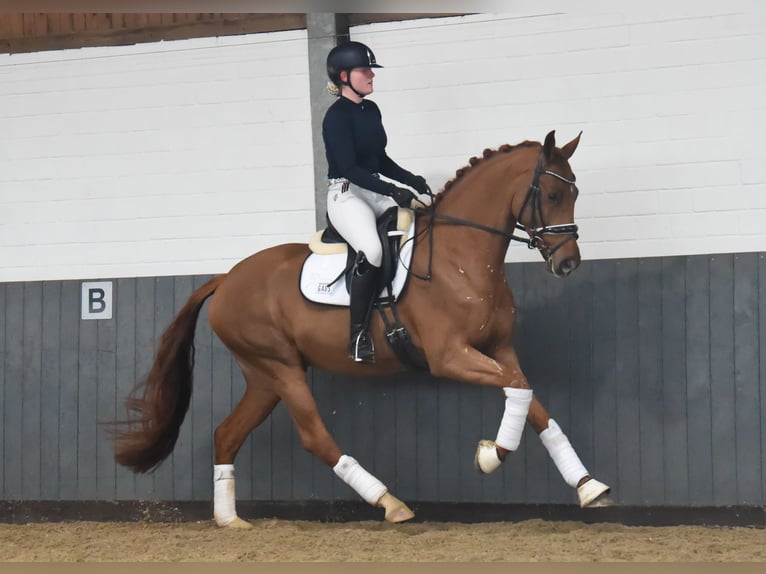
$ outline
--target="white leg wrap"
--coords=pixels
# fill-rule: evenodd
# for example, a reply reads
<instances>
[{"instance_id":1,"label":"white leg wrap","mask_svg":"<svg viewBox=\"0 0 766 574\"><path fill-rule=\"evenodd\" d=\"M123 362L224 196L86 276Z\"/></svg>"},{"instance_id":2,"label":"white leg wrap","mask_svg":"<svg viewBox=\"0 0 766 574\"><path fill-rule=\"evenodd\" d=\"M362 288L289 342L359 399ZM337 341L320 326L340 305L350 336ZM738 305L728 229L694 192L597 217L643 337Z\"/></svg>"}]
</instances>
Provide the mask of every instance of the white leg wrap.
<instances>
[{"instance_id":1,"label":"white leg wrap","mask_svg":"<svg viewBox=\"0 0 766 574\"><path fill-rule=\"evenodd\" d=\"M548 428L541 432L539 436L542 442L566 483L575 489L579 481L584 477L589 474L571 445L567 437L553 419L549 419Z\"/></svg>"},{"instance_id":2,"label":"white leg wrap","mask_svg":"<svg viewBox=\"0 0 766 574\"><path fill-rule=\"evenodd\" d=\"M504 391L506 396L505 409L496 440L497 445L509 451L513 451L517 450L522 436L533 394L532 389L522 389L518 388L504 387Z\"/></svg>"},{"instance_id":3,"label":"white leg wrap","mask_svg":"<svg viewBox=\"0 0 766 574\"><path fill-rule=\"evenodd\" d=\"M237 517L235 506L235 485L234 464L214 465L214 517L217 523L222 526L229 524L234 521Z\"/></svg>"},{"instance_id":4,"label":"white leg wrap","mask_svg":"<svg viewBox=\"0 0 766 574\"><path fill-rule=\"evenodd\" d=\"M343 454L336 465L333 469L337 476L357 492L365 501L374 506L387 491L387 488L376 478L369 473L352 457Z\"/></svg>"}]
</instances>

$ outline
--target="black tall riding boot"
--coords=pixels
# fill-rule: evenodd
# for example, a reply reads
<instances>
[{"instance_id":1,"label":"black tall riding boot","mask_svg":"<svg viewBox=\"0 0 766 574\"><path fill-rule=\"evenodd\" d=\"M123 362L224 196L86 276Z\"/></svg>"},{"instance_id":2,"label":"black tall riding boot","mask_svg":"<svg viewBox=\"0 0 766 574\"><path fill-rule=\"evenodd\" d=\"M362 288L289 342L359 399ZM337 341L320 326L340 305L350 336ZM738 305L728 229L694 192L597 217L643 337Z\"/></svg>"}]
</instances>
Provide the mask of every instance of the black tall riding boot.
<instances>
[{"instance_id":1,"label":"black tall riding boot","mask_svg":"<svg viewBox=\"0 0 766 574\"><path fill-rule=\"evenodd\" d=\"M369 265L362 253L357 262L351 279L350 290L350 333L349 356L356 362L374 363L374 347L371 339L367 333L372 305L377 289L377 284L380 268Z\"/></svg>"}]
</instances>

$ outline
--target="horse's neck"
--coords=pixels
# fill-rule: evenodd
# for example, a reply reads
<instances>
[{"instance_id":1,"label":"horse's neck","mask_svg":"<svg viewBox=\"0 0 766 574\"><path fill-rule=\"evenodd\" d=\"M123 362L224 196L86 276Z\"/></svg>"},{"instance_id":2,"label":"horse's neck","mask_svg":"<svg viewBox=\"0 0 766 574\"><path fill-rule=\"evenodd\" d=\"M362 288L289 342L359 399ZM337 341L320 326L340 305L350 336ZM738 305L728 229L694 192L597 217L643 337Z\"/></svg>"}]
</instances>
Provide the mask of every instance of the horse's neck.
<instances>
[{"instance_id":1,"label":"horse's neck","mask_svg":"<svg viewBox=\"0 0 766 574\"><path fill-rule=\"evenodd\" d=\"M495 165L491 171L469 175L462 181L456 183L454 188L449 190L437 208L437 212L452 217L464 220L466 224L452 225L450 231L451 247L456 253L465 251L467 256L477 259L479 263L491 265L502 264L510 241L509 237L472 227L468 222L496 230L506 234L512 233L515 226L515 221L512 211L514 200L514 188L522 189L518 182L508 181L507 172L502 165ZM480 243L474 239L480 233Z\"/></svg>"}]
</instances>

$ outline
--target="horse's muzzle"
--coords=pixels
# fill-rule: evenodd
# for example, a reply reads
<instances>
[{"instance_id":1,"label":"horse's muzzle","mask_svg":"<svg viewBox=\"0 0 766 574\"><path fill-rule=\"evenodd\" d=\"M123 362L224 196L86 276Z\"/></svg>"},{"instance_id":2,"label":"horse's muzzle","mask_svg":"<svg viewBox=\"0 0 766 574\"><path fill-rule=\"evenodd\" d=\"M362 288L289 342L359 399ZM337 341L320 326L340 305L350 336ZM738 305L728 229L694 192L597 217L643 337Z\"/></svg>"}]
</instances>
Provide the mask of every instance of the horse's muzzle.
<instances>
[{"instance_id":1,"label":"horse's muzzle","mask_svg":"<svg viewBox=\"0 0 766 574\"><path fill-rule=\"evenodd\" d=\"M569 257L564 259L558 267L557 272L556 271L556 266L554 265L553 267L555 275L563 277L567 276L572 272L579 266L580 262L579 258Z\"/></svg>"}]
</instances>

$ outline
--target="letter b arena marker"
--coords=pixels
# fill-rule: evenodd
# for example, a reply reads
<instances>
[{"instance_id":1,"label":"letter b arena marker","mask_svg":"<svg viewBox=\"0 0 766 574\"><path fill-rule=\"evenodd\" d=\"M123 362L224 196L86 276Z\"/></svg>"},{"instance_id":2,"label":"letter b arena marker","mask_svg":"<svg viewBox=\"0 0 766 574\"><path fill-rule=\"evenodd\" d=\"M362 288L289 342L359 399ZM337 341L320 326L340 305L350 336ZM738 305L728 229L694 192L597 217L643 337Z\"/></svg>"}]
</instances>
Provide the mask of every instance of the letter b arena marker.
<instances>
[{"instance_id":1,"label":"letter b arena marker","mask_svg":"<svg viewBox=\"0 0 766 574\"><path fill-rule=\"evenodd\" d=\"M112 319L112 282L107 281L105 282L82 282L81 309L81 319Z\"/></svg>"}]
</instances>

